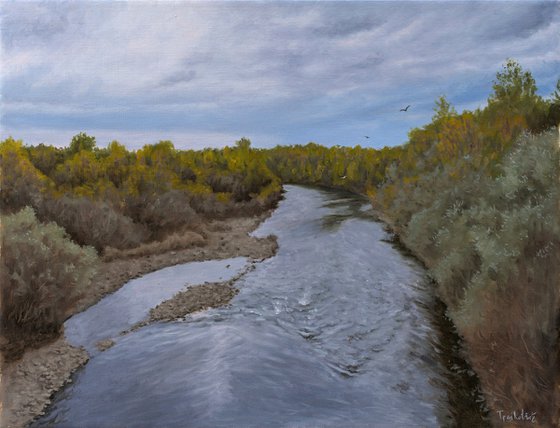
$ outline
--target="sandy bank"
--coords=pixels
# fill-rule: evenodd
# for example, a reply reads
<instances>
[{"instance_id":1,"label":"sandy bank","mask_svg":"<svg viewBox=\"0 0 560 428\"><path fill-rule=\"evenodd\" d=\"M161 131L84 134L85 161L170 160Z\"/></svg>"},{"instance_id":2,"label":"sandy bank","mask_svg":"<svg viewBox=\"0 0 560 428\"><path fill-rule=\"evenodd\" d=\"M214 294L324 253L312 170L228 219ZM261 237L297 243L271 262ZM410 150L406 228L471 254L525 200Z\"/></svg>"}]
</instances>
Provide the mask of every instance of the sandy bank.
<instances>
[{"instance_id":1,"label":"sandy bank","mask_svg":"<svg viewBox=\"0 0 560 428\"><path fill-rule=\"evenodd\" d=\"M254 260L261 260L273 256L278 248L275 237L257 238L248 236L270 213L258 216L249 218L235 218L209 223L206 227L205 245L196 247L140 257L103 262L90 287L69 316L82 311L96 303L106 295L115 291L132 279L168 266L190 262L239 257L247 257ZM0 427L23 427L42 414L55 392L68 382L72 373L87 362L88 356L85 350L72 347L61 337L55 341L35 349L26 351L22 358L12 363L2 363L0 397L1 412ZM152 311L154 315L154 319L177 319L179 313L187 313L227 303L237 292L232 284L233 280L226 283L212 284L192 287L192 291L179 294ZM112 344L106 343L101 346L106 349Z\"/></svg>"}]
</instances>

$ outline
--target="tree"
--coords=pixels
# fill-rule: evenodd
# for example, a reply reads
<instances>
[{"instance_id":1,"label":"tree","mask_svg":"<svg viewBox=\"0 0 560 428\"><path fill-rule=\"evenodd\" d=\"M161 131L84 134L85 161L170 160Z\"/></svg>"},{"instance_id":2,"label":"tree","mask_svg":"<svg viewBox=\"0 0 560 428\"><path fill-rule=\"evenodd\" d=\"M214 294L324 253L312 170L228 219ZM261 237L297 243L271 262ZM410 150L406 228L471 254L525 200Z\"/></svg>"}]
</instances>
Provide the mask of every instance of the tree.
<instances>
[{"instance_id":1,"label":"tree","mask_svg":"<svg viewBox=\"0 0 560 428\"><path fill-rule=\"evenodd\" d=\"M441 95L436 101L436 105L433 109L435 113L432 118L433 122L441 121L450 117L458 115L455 108L449 103L444 95Z\"/></svg>"},{"instance_id":2,"label":"tree","mask_svg":"<svg viewBox=\"0 0 560 428\"><path fill-rule=\"evenodd\" d=\"M12 212L28 205L36 206L41 200L52 184L50 180L40 171L33 164L29 158L28 151L25 149L21 140L14 140L11 136L0 143L0 207L3 211Z\"/></svg>"},{"instance_id":3,"label":"tree","mask_svg":"<svg viewBox=\"0 0 560 428\"><path fill-rule=\"evenodd\" d=\"M247 151L251 149L251 142L249 139L245 138L241 138L240 140L236 141L235 145L237 145L235 146L241 150L246 151Z\"/></svg>"},{"instance_id":4,"label":"tree","mask_svg":"<svg viewBox=\"0 0 560 428\"><path fill-rule=\"evenodd\" d=\"M524 71L520 64L516 61L509 58L503 66L502 70L496 74L496 78L493 83L493 88L494 92L489 99L489 104L498 103L512 110L518 109L529 102L534 101L538 98L537 91L537 87L534 79L529 71Z\"/></svg>"},{"instance_id":5,"label":"tree","mask_svg":"<svg viewBox=\"0 0 560 428\"><path fill-rule=\"evenodd\" d=\"M107 148L108 156L103 161L103 170L108 178L117 188L122 185L129 172L129 155L124 145L123 145L116 141L112 141Z\"/></svg>"},{"instance_id":6,"label":"tree","mask_svg":"<svg viewBox=\"0 0 560 428\"><path fill-rule=\"evenodd\" d=\"M560 78L556 85L555 91L552 93L548 112L547 119L547 123L548 127L560 126Z\"/></svg>"},{"instance_id":7,"label":"tree","mask_svg":"<svg viewBox=\"0 0 560 428\"><path fill-rule=\"evenodd\" d=\"M552 95L552 102L555 104L560 104L560 79L558 79L555 90Z\"/></svg>"},{"instance_id":8,"label":"tree","mask_svg":"<svg viewBox=\"0 0 560 428\"><path fill-rule=\"evenodd\" d=\"M28 148L29 158L35 167L44 174L50 177L54 172L57 165L64 162L64 150L52 146L48 146L40 143L38 146Z\"/></svg>"},{"instance_id":9,"label":"tree","mask_svg":"<svg viewBox=\"0 0 560 428\"><path fill-rule=\"evenodd\" d=\"M484 121L488 125L486 131L493 141L493 146L507 148L525 129L534 132L541 132L546 126L547 106L543 99L537 94L537 87L534 79L529 71L525 71L514 59L508 59L501 70L496 75L493 86L494 91L488 99L488 107L483 111Z\"/></svg>"},{"instance_id":10,"label":"tree","mask_svg":"<svg viewBox=\"0 0 560 428\"><path fill-rule=\"evenodd\" d=\"M69 146L68 150L71 155L75 154L83 150L89 151L93 151L96 146L96 142L95 137L86 135L86 133L82 132L73 137Z\"/></svg>"}]
</instances>

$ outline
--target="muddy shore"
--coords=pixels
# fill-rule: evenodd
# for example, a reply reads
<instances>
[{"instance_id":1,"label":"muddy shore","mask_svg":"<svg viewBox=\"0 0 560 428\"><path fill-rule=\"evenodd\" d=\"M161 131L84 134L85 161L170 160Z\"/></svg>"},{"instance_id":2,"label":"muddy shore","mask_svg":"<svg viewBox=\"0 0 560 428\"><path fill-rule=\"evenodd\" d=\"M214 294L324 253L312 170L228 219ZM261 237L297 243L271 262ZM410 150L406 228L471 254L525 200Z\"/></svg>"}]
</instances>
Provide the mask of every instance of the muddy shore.
<instances>
[{"instance_id":1,"label":"muddy shore","mask_svg":"<svg viewBox=\"0 0 560 428\"><path fill-rule=\"evenodd\" d=\"M255 261L266 259L274 255L277 249L275 237L257 238L248 236L261 222L269 216L271 212L250 218L233 218L221 221L215 221L205 225L203 245L144 256L102 262L93 282L69 316L82 311L93 305L105 296L117 290L130 280L165 267L189 262L240 257L247 257ZM0 427L23 427L42 414L49 403L54 393L71 380L72 373L88 362L89 356L85 350L70 346L63 336L37 349L27 350L22 358L10 363L2 363L0 375ZM231 280L225 283L204 284L180 293L151 311L150 321L173 319L195 311L226 304L237 292ZM112 345L111 341L99 344L102 349L107 349Z\"/></svg>"}]
</instances>

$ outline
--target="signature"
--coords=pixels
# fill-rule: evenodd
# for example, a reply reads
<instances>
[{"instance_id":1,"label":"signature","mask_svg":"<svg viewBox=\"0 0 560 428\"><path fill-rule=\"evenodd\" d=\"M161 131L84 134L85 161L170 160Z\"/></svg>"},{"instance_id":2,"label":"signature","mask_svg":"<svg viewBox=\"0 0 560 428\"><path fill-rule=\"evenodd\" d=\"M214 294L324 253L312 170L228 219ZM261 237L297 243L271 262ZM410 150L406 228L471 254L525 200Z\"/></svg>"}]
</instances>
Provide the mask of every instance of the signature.
<instances>
[{"instance_id":1,"label":"signature","mask_svg":"<svg viewBox=\"0 0 560 428\"><path fill-rule=\"evenodd\" d=\"M537 422L536 417L536 412L531 412L521 409L521 411L506 412L503 410L497 410L499 417L502 422L512 422L517 421L535 423Z\"/></svg>"}]
</instances>

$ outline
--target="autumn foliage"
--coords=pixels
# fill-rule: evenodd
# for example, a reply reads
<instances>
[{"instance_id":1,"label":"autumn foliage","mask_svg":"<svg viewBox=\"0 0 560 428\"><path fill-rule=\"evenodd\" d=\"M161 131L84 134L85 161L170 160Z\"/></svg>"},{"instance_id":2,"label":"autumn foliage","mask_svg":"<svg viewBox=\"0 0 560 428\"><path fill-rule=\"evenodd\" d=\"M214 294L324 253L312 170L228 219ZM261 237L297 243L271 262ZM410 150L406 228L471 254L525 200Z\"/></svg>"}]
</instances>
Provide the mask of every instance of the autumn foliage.
<instances>
[{"instance_id":1,"label":"autumn foliage","mask_svg":"<svg viewBox=\"0 0 560 428\"><path fill-rule=\"evenodd\" d=\"M75 136L68 147L62 149L44 145L24 146L23 142L9 138L0 144L2 183L0 194L2 217L2 332L10 341L8 347L11 355L17 355L16 345L26 346L25 337L32 341L32 336L43 333L56 334L64 321L68 308L87 284L99 253L108 259L133 257L185 248L205 243L203 237L197 233L205 220L229 216L258 214L274 206L281 195L280 181L266 166L263 153L252 149L248 140L240 140L235 147L220 150L178 151L169 140L146 146L137 151L129 151L116 141L103 149L97 148L95 138L82 133Z\"/></svg>"}]
</instances>

